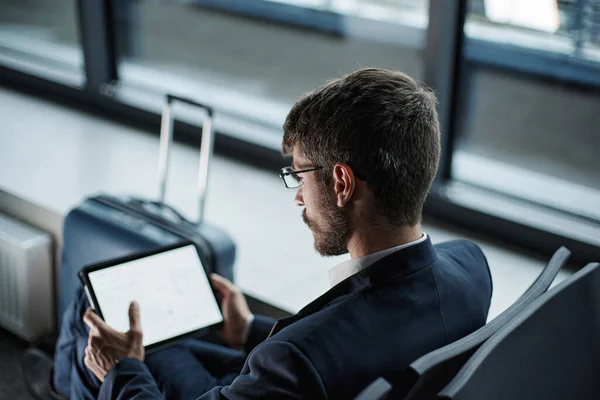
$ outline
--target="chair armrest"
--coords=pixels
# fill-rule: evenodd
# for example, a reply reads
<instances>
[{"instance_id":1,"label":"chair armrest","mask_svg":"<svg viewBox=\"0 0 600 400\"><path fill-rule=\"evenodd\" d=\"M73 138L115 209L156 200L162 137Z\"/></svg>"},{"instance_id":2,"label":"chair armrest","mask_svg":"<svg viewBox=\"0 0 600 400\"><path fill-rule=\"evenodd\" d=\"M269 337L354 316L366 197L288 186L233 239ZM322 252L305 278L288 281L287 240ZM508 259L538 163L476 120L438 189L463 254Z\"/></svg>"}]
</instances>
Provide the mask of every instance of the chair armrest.
<instances>
[{"instance_id":1,"label":"chair armrest","mask_svg":"<svg viewBox=\"0 0 600 400\"><path fill-rule=\"evenodd\" d=\"M280 319L294 315L290 312L282 309L278 307L263 301L251 295L244 293L249 307L252 313L254 314L266 316L276 319Z\"/></svg>"}]
</instances>

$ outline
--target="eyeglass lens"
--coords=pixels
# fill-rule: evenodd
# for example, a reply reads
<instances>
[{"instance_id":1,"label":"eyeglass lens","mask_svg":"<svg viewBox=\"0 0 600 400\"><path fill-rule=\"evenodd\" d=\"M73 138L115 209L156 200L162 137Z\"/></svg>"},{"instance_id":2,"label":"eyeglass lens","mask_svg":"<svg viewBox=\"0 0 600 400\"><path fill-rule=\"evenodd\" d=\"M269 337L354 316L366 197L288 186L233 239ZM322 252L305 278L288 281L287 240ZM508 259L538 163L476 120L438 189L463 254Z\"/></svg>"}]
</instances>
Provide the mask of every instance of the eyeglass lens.
<instances>
[{"instance_id":1,"label":"eyeglass lens","mask_svg":"<svg viewBox=\"0 0 600 400\"><path fill-rule=\"evenodd\" d=\"M297 175L298 174L289 174L284 176L285 182L287 187L291 188L298 187L301 185L301 181Z\"/></svg>"},{"instance_id":2,"label":"eyeglass lens","mask_svg":"<svg viewBox=\"0 0 600 400\"><path fill-rule=\"evenodd\" d=\"M301 182L297 175L298 174L293 174L293 169L290 167L286 167L282 169L282 177L286 186L286 187L291 188L297 187L301 185Z\"/></svg>"}]
</instances>

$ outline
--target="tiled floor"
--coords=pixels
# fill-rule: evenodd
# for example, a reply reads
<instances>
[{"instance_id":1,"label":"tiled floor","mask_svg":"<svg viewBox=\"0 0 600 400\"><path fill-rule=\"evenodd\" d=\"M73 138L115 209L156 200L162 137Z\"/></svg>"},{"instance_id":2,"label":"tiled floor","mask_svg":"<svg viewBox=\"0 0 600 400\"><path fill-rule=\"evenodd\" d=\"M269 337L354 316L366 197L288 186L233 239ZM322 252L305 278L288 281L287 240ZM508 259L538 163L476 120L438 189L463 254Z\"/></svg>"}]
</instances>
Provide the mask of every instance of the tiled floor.
<instances>
[{"instance_id":1,"label":"tiled floor","mask_svg":"<svg viewBox=\"0 0 600 400\"><path fill-rule=\"evenodd\" d=\"M0 88L0 166L0 188L62 216L85 196L99 192L134 194L153 197L157 192L155 179L158 142L157 137L138 130L5 89ZM291 311L295 311L328 289L328 269L347 257L321 258L312 248L312 236L300 218L300 209L293 204L294 192L284 188L275 171L262 170L222 156L216 156L212 165L209 197L207 204L207 219L226 228L237 242L239 251L236 267L237 282L243 290ZM545 261L502 244L425 218L425 229L435 242L458 238L471 238L483 247L491 267L495 287L490 314L490 319L507 307L525 290L542 268ZM197 161L197 150L178 143L175 148L168 198L171 204L192 217L195 210L194 185ZM8 346L12 363L16 362L18 354ZM564 272L559 275L559 280L568 275Z\"/></svg>"}]
</instances>

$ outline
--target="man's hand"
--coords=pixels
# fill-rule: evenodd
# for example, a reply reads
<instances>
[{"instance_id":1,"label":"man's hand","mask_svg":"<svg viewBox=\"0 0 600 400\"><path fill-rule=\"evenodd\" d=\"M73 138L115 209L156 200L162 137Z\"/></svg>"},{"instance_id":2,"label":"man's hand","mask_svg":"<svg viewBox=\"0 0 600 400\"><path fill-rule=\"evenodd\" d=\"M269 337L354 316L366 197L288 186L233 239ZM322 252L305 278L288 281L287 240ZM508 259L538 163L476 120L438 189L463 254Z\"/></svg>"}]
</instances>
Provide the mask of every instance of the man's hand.
<instances>
[{"instance_id":1,"label":"man's hand","mask_svg":"<svg viewBox=\"0 0 600 400\"><path fill-rule=\"evenodd\" d=\"M83 318L84 322L90 327L90 333L84 359L85 364L102 383L105 377L108 372L117 361L122 358L132 358L144 361L143 335L140 324L139 306L136 302L132 302L129 309L130 330L126 333L118 332L109 326L96 314L89 307Z\"/></svg>"},{"instance_id":2,"label":"man's hand","mask_svg":"<svg viewBox=\"0 0 600 400\"><path fill-rule=\"evenodd\" d=\"M216 274L211 274L210 279L213 287L217 295L221 302L221 307L224 319L222 334L224 340L232 347L242 345L244 340L244 333L252 315L249 309L245 298L241 291L228 280Z\"/></svg>"}]
</instances>

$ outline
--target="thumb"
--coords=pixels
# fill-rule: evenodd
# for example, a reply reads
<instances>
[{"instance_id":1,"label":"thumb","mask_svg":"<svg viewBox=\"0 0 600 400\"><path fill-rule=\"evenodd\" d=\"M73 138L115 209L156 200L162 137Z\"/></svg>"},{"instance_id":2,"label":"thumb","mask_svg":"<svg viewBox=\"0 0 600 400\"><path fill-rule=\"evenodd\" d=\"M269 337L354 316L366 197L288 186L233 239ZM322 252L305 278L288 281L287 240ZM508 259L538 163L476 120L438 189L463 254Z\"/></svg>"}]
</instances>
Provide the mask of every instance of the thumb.
<instances>
[{"instance_id":1,"label":"thumb","mask_svg":"<svg viewBox=\"0 0 600 400\"><path fill-rule=\"evenodd\" d=\"M215 274L211 274L209 278L212 286L215 291L223 298L228 296L231 292L231 283L227 280Z\"/></svg>"},{"instance_id":2,"label":"thumb","mask_svg":"<svg viewBox=\"0 0 600 400\"><path fill-rule=\"evenodd\" d=\"M229 280L214 273L211 273L209 277L211 282L214 286L221 287L230 290L233 288L233 285Z\"/></svg>"},{"instance_id":3,"label":"thumb","mask_svg":"<svg viewBox=\"0 0 600 400\"><path fill-rule=\"evenodd\" d=\"M135 330L141 331L140 316L139 309L139 305L136 301L132 301L130 305L129 310L129 314L130 330L137 329Z\"/></svg>"}]
</instances>

